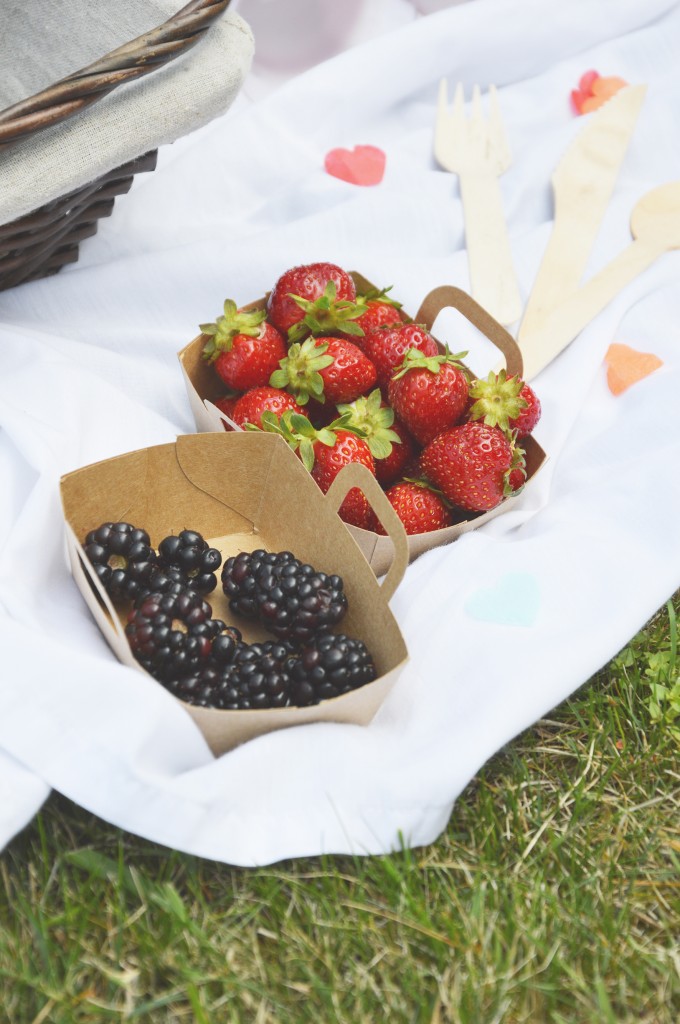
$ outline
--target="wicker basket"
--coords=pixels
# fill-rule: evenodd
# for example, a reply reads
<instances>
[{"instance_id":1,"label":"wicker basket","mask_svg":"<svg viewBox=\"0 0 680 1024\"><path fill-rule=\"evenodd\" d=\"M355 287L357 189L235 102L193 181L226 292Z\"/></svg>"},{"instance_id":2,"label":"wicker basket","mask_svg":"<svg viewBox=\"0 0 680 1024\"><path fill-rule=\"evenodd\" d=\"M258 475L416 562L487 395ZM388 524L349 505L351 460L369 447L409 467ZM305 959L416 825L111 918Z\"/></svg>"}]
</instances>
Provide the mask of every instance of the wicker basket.
<instances>
[{"instance_id":1,"label":"wicker basket","mask_svg":"<svg viewBox=\"0 0 680 1024\"><path fill-rule=\"evenodd\" d=\"M210 26L228 7L230 0L192 0L175 15L156 28L112 51L96 62L51 85L44 90L0 112L0 147L5 147L66 120L122 85L152 72L173 60L196 44ZM111 214L116 196L129 191L136 173L154 170L158 150L151 150L70 193L58 198L11 222L0 226L0 290L56 273L61 267L78 259L80 241L96 233L99 218Z\"/></svg>"}]
</instances>

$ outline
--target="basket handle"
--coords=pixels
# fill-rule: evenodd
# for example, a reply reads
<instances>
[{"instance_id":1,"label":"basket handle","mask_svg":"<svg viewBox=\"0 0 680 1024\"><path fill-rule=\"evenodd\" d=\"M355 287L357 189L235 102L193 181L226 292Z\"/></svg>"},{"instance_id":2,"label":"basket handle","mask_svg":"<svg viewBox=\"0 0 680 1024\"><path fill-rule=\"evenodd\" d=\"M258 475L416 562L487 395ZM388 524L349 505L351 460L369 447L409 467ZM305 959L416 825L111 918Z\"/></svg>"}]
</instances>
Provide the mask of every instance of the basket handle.
<instances>
[{"instance_id":1,"label":"basket handle","mask_svg":"<svg viewBox=\"0 0 680 1024\"><path fill-rule=\"evenodd\" d=\"M500 350L505 358L507 372L509 376L523 377L523 362L521 350L512 335L466 292L454 286L444 285L432 289L425 297L415 318L416 323L424 323L430 331L439 312L446 307L451 307L456 309Z\"/></svg>"},{"instance_id":2,"label":"basket handle","mask_svg":"<svg viewBox=\"0 0 680 1024\"><path fill-rule=\"evenodd\" d=\"M326 493L326 499L336 512L340 507L342 502L352 488L356 487L364 494L390 538L394 546L394 557L381 585L381 589L387 601L391 599L403 577L409 562L409 550L407 536L403 525L372 472L364 465L357 463L349 463L342 468L333 480Z\"/></svg>"},{"instance_id":3,"label":"basket handle","mask_svg":"<svg viewBox=\"0 0 680 1024\"><path fill-rule=\"evenodd\" d=\"M120 85L148 74L168 63L195 45L210 26L226 9L231 0L192 0L187 5L162 24L115 49L97 61L63 79L44 90L0 112L0 146L7 145L35 132L57 124L97 101Z\"/></svg>"}]
</instances>

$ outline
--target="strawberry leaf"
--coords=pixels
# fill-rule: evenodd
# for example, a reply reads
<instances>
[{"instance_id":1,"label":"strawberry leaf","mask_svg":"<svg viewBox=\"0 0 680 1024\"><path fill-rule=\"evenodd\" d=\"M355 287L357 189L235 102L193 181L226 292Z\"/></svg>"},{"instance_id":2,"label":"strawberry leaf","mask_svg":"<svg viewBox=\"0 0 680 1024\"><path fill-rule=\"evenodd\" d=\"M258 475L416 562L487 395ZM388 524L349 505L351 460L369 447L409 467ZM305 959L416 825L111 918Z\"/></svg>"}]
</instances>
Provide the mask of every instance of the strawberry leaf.
<instances>
[{"instance_id":1,"label":"strawberry leaf","mask_svg":"<svg viewBox=\"0 0 680 1024\"><path fill-rule=\"evenodd\" d=\"M244 310L239 310L235 302L228 298L223 305L223 315L217 318L216 322L198 325L202 334L207 335L211 340L206 343L203 352L203 356L208 362L213 362L221 352L227 352L231 350L234 338L240 334L256 337L260 334L262 324L266 317L266 310L262 309Z\"/></svg>"},{"instance_id":2,"label":"strawberry leaf","mask_svg":"<svg viewBox=\"0 0 680 1024\"><path fill-rule=\"evenodd\" d=\"M351 403L338 405L338 410L341 414L342 425L366 440L374 458L387 458L391 452L393 443L402 443L402 439L395 431L390 429L394 421L394 410L384 403L380 389L376 388L367 396L361 396ZM335 420L336 425L341 421Z\"/></svg>"},{"instance_id":3,"label":"strawberry leaf","mask_svg":"<svg viewBox=\"0 0 680 1024\"><path fill-rule=\"evenodd\" d=\"M384 289L373 288L357 297L357 302L361 303L365 305L369 302L378 302L390 305L398 309L402 308L402 304L388 295L393 286L389 286Z\"/></svg>"},{"instance_id":4,"label":"strawberry leaf","mask_svg":"<svg viewBox=\"0 0 680 1024\"><path fill-rule=\"evenodd\" d=\"M481 420L488 426L497 426L505 432L509 431L509 421L516 418L528 404L520 395L523 384L522 379L517 376L508 377L506 370L502 369L498 374L490 372L486 380L478 379L470 386L470 396L476 400L470 410L470 419Z\"/></svg>"},{"instance_id":5,"label":"strawberry leaf","mask_svg":"<svg viewBox=\"0 0 680 1024\"><path fill-rule=\"evenodd\" d=\"M352 323L366 310L359 304L346 299L338 300L335 282L329 280L322 295L314 300L309 300L293 293L288 293L289 297L294 300L304 313L302 319L289 328L288 335L289 341L293 343L299 342L311 335L315 337L326 334L348 333L362 336L364 333L360 326Z\"/></svg>"},{"instance_id":6,"label":"strawberry leaf","mask_svg":"<svg viewBox=\"0 0 680 1024\"><path fill-rule=\"evenodd\" d=\"M301 461L309 473L313 468L315 460L313 443L311 440L304 438L299 445L299 452Z\"/></svg>"}]
</instances>

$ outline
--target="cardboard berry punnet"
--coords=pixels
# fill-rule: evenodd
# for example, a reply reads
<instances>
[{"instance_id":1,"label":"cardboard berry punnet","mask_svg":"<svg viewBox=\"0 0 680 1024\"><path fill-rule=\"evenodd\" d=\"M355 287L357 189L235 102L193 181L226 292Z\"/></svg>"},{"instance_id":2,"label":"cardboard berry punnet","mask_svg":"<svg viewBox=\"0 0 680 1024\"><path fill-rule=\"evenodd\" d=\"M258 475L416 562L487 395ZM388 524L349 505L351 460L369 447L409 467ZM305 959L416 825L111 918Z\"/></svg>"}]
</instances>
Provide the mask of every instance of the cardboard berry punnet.
<instances>
[{"instance_id":1,"label":"cardboard berry punnet","mask_svg":"<svg viewBox=\"0 0 680 1024\"><path fill-rule=\"evenodd\" d=\"M503 356L508 375L522 377L523 365L521 352L514 338L468 294L454 286L443 285L435 288L425 297L415 316L406 318L425 327L430 332L439 313L448 307L458 310L475 328L498 348ZM239 427L213 403L224 394L224 386L212 367L203 359L203 350L207 337L201 333L178 353L189 400L197 429L201 431L240 431ZM511 509L520 496L511 495L490 511L470 514L444 529L408 536L407 540L410 561L428 549L453 541L462 534L478 528L494 517ZM391 538L348 524L347 529L351 532L377 576L386 572L392 561L394 550ZM525 452L527 486L545 461L547 455L533 437L529 436L522 442ZM377 290L374 285L357 272L350 272L359 294ZM246 305L244 309L265 309L268 295ZM437 340L441 353L446 350Z\"/></svg>"},{"instance_id":2,"label":"cardboard berry punnet","mask_svg":"<svg viewBox=\"0 0 680 1024\"><path fill-rule=\"evenodd\" d=\"M251 738L279 728L320 721L368 724L392 687L408 658L405 643L388 603L408 564L408 549L404 529L372 474L362 466L345 466L325 496L284 440L272 434L223 431L181 436L173 443L142 449L76 470L61 478L61 496L66 525L67 550L74 579L110 647L121 662L147 674L133 657L124 630L128 609L115 607L86 558L82 543L88 532L103 523L125 521L146 529L155 548L163 538L187 528L199 531L211 546L219 549L224 559L243 550L288 551L317 570L342 576L349 609L337 630L364 641L373 658L378 678L358 689L312 706L251 710L219 710L182 703L204 735L216 756ZM390 536L396 555L381 585L336 511L352 486L361 488ZM261 627L232 613L219 583L216 590L206 596L215 616L240 629L246 642L274 638Z\"/></svg>"}]
</instances>

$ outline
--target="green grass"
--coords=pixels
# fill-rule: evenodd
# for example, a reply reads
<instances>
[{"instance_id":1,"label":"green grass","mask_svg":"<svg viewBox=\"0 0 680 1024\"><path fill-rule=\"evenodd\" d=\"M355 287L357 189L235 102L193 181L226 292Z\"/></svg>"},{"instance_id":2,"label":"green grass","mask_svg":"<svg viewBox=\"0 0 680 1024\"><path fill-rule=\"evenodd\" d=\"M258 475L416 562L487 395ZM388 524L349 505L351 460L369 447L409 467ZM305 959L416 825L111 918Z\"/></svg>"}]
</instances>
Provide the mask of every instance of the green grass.
<instances>
[{"instance_id":1,"label":"green grass","mask_svg":"<svg viewBox=\"0 0 680 1024\"><path fill-rule=\"evenodd\" d=\"M382 1018L393 1024L623 1024L675 1024L680 1018L680 747L672 684L680 675L676 622L680 591L615 660L566 702L496 755L461 795L444 836L427 848L374 858L317 857L257 870L235 869L170 851L117 830L56 795L32 823L0 858L0 1021L10 1024L86 1024L106 1021L283 1024L373 1024Z\"/></svg>"}]
</instances>

